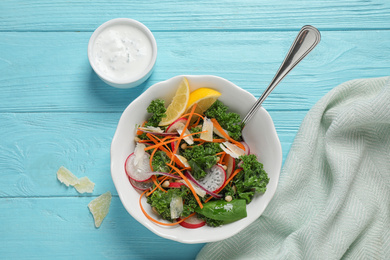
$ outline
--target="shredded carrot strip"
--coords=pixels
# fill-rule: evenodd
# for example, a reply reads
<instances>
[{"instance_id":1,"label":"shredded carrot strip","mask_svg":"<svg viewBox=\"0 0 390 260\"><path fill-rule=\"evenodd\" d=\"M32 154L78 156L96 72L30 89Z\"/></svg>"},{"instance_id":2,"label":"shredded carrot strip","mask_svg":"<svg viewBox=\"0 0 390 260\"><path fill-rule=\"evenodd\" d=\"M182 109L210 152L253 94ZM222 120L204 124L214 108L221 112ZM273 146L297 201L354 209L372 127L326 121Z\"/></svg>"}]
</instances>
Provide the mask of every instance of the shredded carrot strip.
<instances>
[{"instance_id":1,"label":"shredded carrot strip","mask_svg":"<svg viewBox=\"0 0 390 260\"><path fill-rule=\"evenodd\" d=\"M201 142L200 142L196 145L195 146L199 146L203 145L205 142L205 141ZM194 146L194 145L188 147L190 147L190 148L194 147Z\"/></svg>"},{"instance_id":2,"label":"shredded carrot strip","mask_svg":"<svg viewBox=\"0 0 390 260\"><path fill-rule=\"evenodd\" d=\"M190 113L188 114L188 118L186 123L178 140L178 144L180 144L180 141L184 138L184 134L189 125L190 122L196 108L197 104L195 103L192 108ZM178 149L179 145L177 145L174 150L173 153L173 154L177 154L176 153ZM171 162L172 164L173 159L172 157Z\"/></svg>"},{"instance_id":3,"label":"shredded carrot strip","mask_svg":"<svg viewBox=\"0 0 390 260\"><path fill-rule=\"evenodd\" d=\"M195 115L203 119L205 118L200 114L193 112L195 113L190 113L192 112L185 114L180 117L189 117L191 114L191 118L194 114ZM197 106L196 102L193 107L196 107ZM195 112L195 109L191 109L194 110ZM190 118L187 119L190 120Z\"/></svg>"},{"instance_id":4,"label":"shredded carrot strip","mask_svg":"<svg viewBox=\"0 0 390 260\"><path fill-rule=\"evenodd\" d=\"M195 212L184 218L183 218L176 222L172 223L167 223L161 222L157 220L156 220L148 214L145 210L142 205L142 198L145 194L147 191L146 189L141 195L139 201L139 203L141 210L148 219L157 224L165 226L173 226L178 224L182 222L196 214Z\"/></svg>"},{"instance_id":5,"label":"shredded carrot strip","mask_svg":"<svg viewBox=\"0 0 390 260\"><path fill-rule=\"evenodd\" d=\"M210 197L206 199L205 202L206 203L212 199L214 197L210 196L208 196Z\"/></svg>"},{"instance_id":6,"label":"shredded carrot strip","mask_svg":"<svg viewBox=\"0 0 390 260\"><path fill-rule=\"evenodd\" d=\"M148 144L153 143L149 140L139 140L138 143L146 143Z\"/></svg>"},{"instance_id":7,"label":"shredded carrot strip","mask_svg":"<svg viewBox=\"0 0 390 260\"><path fill-rule=\"evenodd\" d=\"M160 139L159 139L155 136L148 133L147 135L149 139L150 138L155 144L158 144ZM167 147L161 147L160 145L159 149L167 153L168 156L171 157L171 150Z\"/></svg>"},{"instance_id":8,"label":"shredded carrot strip","mask_svg":"<svg viewBox=\"0 0 390 260\"><path fill-rule=\"evenodd\" d=\"M167 176L163 175L157 178L158 180L158 181L162 182L168 179L172 179L172 177Z\"/></svg>"},{"instance_id":9,"label":"shredded carrot strip","mask_svg":"<svg viewBox=\"0 0 390 260\"><path fill-rule=\"evenodd\" d=\"M226 164L226 161L225 163L224 159L226 155L226 152L222 152L215 154L217 155L221 155L219 162L221 164Z\"/></svg>"},{"instance_id":10,"label":"shredded carrot strip","mask_svg":"<svg viewBox=\"0 0 390 260\"><path fill-rule=\"evenodd\" d=\"M172 139L168 141L163 141L159 140L159 142L158 142L154 145L149 146L144 149L146 151L153 149L158 148L161 146L166 146L164 145L169 144L173 142L177 141L176 137L175 139Z\"/></svg>"},{"instance_id":11,"label":"shredded carrot strip","mask_svg":"<svg viewBox=\"0 0 390 260\"><path fill-rule=\"evenodd\" d=\"M226 186L238 173L242 171L242 168L239 168L237 169L233 172L225 183L220 190L223 190Z\"/></svg>"},{"instance_id":12,"label":"shredded carrot strip","mask_svg":"<svg viewBox=\"0 0 390 260\"><path fill-rule=\"evenodd\" d=\"M155 174L154 176L153 174L152 179L157 188L164 192L168 192L167 191L163 189L159 183L157 182Z\"/></svg>"},{"instance_id":13,"label":"shredded carrot strip","mask_svg":"<svg viewBox=\"0 0 390 260\"><path fill-rule=\"evenodd\" d=\"M167 148L160 146L159 149L166 153L171 160L173 159L174 162L182 168L185 167L181 161L180 161L178 157L174 156L172 152L169 148ZM159 139L156 137L155 139L154 136L148 133L147 135L153 142L157 144Z\"/></svg>"},{"instance_id":14,"label":"shredded carrot strip","mask_svg":"<svg viewBox=\"0 0 390 260\"><path fill-rule=\"evenodd\" d=\"M194 189L189 181L179 169L174 166L170 164L166 164L169 166L177 172L182 178L186 183L193 194L201 209L202 207L203 209L203 206L199 198Z\"/></svg>"},{"instance_id":15,"label":"shredded carrot strip","mask_svg":"<svg viewBox=\"0 0 390 260\"><path fill-rule=\"evenodd\" d=\"M226 134L222 127L219 125L218 121L214 118L211 119L213 125L224 137L228 139L228 141L229 141L245 151L245 147L239 142L230 137L228 134Z\"/></svg>"},{"instance_id":16,"label":"shredded carrot strip","mask_svg":"<svg viewBox=\"0 0 390 260\"><path fill-rule=\"evenodd\" d=\"M214 139L210 142L217 143L221 143L227 141L224 139ZM202 142L208 142L204 140L199 138L194 138L194 141L200 142L204 141Z\"/></svg>"},{"instance_id":17,"label":"shredded carrot strip","mask_svg":"<svg viewBox=\"0 0 390 260\"><path fill-rule=\"evenodd\" d=\"M152 163L155 153L160 150L166 153L171 160L167 165L171 168L170 173L177 174L184 180L200 207L203 208L203 205L200 199L190 181L185 176L183 172L192 168L189 167L185 167L176 154L179 148L180 142L185 138L194 135L203 133L206 131L196 132L198 133L185 134L187 129L195 127L199 125L201 119L205 119L202 115L195 113L196 103L189 113L182 116L183 117L187 117L187 121L180 136L167 136L163 138L159 138L159 137L150 133L145 133L150 140L141 140L142 143L147 143L152 144L145 148L145 151L152 150L149 163L152 170L153 170ZM177 222L169 223L160 222L149 215L143 208L141 199L144 195L149 196L158 189L164 192L168 192L161 185L164 181L173 179L172 177L164 176L157 178L156 176L152 176L152 180L156 186L153 189L144 191L140 196L139 203L142 211L147 218L157 224L165 226L172 226L176 225L197 213L193 213ZM227 140L245 151L245 147L239 142L230 137L222 128L216 119L211 118L213 125L226 139L214 139L210 142L217 143L225 142ZM220 191L224 189L242 169L236 169L225 182ZM226 152L222 152L216 153L216 156L220 156L219 163L227 165ZM203 145L206 141L199 138L194 138L194 142L199 142L199 145ZM197 120L191 126L191 120L194 116L198 116ZM168 145L173 142L179 143L171 149ZM204 201L206 202L210 201L213 197L211 196ZM137 131L137 135L140 132L141 135L142 131L138 131ZM145 125L146 121L142 124Z\"/></svg>"},{"instance_id":18,"label":"shredded carrot strip","mask_svg":"<svg viewBox=\"0 0 390 260\"><path fill-rule=\"evenodd\" d=\"M147 194L146 195L146 196L150 196L152 193L158 189L157 185L156 187L155 187ZM173 178L166 176L162 176L169 179L171 179ZM166 179L163 179L164 182Z\"/></svg>"},{"instance_id":19,"label":"shredded carrot strip","mask_svg":"<svg viewBox=\"0 0 390 260\"><path fill-rule=\"evenodd\" d=\"M198 118L193 125L192 125L188 128L193 128L199 125L201 118L202 117L198 117Z\"/></svg>"}]
</instances>

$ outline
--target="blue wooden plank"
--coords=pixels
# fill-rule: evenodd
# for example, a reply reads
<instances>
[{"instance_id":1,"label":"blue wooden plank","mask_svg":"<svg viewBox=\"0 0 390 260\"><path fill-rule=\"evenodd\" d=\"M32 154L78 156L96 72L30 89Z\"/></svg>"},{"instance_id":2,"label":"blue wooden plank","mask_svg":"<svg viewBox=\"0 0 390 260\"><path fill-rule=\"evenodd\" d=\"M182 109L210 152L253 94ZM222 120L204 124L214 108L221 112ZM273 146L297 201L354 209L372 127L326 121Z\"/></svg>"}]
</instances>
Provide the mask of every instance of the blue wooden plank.
<instances>
[{"instance_id":1,"label":"blue wooden plank","mask_svg":"<svg viewBox=\"0 0 390 260\"><path fill-rule=\"evenodd\" d=\"M122 206L118 197L113 197L108 214L99 229L95 229L92 215L91 215L86 205L93 199L88 197L70 198L52 197L54 198L14 198L0 199L0 223L0 250L2 259L140 259L193 259L204 244L183 244L161 238L150 231L133 219Z\"/></svg>"},{"instance_id":2,"label":"blue wooden plank","mask_svg":"<svg viewBox=\"0 0 390 260\"><path fill-rule=\"evenodd\" d=\"M172 33L155 33L159 49L155 71L146 83L136 88L124 90L111 87L103 83L92 70L87 59L86 49L90 33L0 33L0 82L2 89L0 96L0 112L40 112L51 111L120 112L145 89L155 83L180 74L209 74L223 77L246 89L258 97L270 82L297 32L174 32ZM286 77L263 104L268 110L288 109L308 109L332 88L347 80L358 78L386 76L390 70L390 65L384 57L390 56L390 31L348 31L344 32L323 32L321 44Z\"/></svg>"},{"instance_id":3,"label":"blue wooden plank","mask_svg":"<svg viewBox=\"0 0 390 260\"><path fill-rule=\"evenodd\" d=\"M53 196L86 197L99 195L110 189L115 196L117 193L110 176L110 145L121 113L12 113L10 114L0 114L0 121L5 127L0 128L0 136L6 137L0 142L0 169L2 180L0 184L0 197L44 197ZM290 147L301 121L305 115L307 111L271 111L282 146L284 160L288 153ZM60 166L65 166L78 177L86 176L96 184L93 194L80 194L74 189L61 184L56 178L56 172Z\"/></svg>"},{"instance_id":4,"label":"blue wooden plank","mask_svg":"<svg viewBox=\"0 0 390 260\"><path fill-rule=\"evenodd\" d=\"M180 74L211 74L225 77L258 97L271 80L298 30L303 24L313 24L322 30L322 42L276 89L264 104L273 118L280 138L285 159L302 119L310 107L332 88L346 80L389 75L390 67L386 57L390 56L390 4L389 0L363 1L356 0L294 1L259 1L255 0L229 1L135 1L120 0L113 2L102 1L54 0L21 1L1 0L0 5L0 116L1 127L0 156L0 224L0 246L1 258L8 259L193 259L203 245L186 245L160 238L135 221L121 205L110 176L109 161L109 147L120 114L130 102L152 84ZM149 81L137 88L129 90L118 90L103 84L90 69L86 54L88 39L94 29L105 21L116 17L129 17L145 23L155 34L160 49L156 69ZM56 180L55 173L60 165L65 165L78 176L89 176L96 184L94 194L81 196L71 188L67 188ZM110 212L100 229L94 229L92 217L86 206L90 200L108 190L114 194Z\"/></svg>"},{"instance_id":5,"label":"blue wooden plank","mask_svg":"<svg viewBox=\"0 0 390 260\"><path fill-rule=\"evenodd\" d=\"M49 0L31 1L25 0L21 1L3 0L0 3L1 16L0 31L92 31L100 24L110 19L120 17L126 17L140 20L153 30L166 31L232 30L288 30L297 29L306 24L312 24L322 29L390 29L390 2L386 0L366 1L352 0L342 1L336 0L314 1L262 1L254 0L232 1L208 1L204 0L178 1L148 1L136 0L130 1L124 0L112 2L108 1L82 1L74 0L65 2L60 0L53 1Z\"/></svg>"}]
</instances>

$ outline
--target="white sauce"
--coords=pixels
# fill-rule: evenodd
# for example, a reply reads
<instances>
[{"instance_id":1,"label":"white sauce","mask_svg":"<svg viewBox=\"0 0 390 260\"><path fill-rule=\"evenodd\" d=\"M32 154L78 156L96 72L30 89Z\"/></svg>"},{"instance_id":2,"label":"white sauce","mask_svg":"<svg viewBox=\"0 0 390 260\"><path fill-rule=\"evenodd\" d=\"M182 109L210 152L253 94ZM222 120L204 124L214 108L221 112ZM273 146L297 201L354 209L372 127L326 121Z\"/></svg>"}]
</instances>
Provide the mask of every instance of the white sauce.
<instances>
[{"instance_id":1,"label":"white sauce","mask_svg":"<svg viewBox=\"0 0 390 260\"><path fill-rule=\"evenodd\" d=\"M92 48L93 52L94 62L97 68L101 73L114 80L127 80L143 73L150 63L152 58L152 44L146 35L137 28L127 25L112 25L101 32L95 41Z\"/></svg>"}]
</instances>

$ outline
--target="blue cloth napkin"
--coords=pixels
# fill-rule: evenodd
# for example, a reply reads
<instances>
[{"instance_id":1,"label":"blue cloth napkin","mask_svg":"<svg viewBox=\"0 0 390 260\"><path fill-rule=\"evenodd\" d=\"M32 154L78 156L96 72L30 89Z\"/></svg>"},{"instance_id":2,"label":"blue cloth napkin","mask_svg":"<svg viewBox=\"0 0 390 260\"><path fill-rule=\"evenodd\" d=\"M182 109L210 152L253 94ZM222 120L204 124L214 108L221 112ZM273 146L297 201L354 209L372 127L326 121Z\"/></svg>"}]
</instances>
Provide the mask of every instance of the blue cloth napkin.
<instances>
[{"instance_id":1,"label":"blue cloth napkin","mask_svg":"<svg viewBox=\"0 0 390 260\"><path fill-rule=\"evenodd\" d=\"M308 113L302 123L283 167L277 192L262 216L247 228L233 237L222 241L208 244L198 254L197 259L319 259L390 259L390 76L381 78L353 80L339 85L322 98Z\"/></svg>"}]
</instances>

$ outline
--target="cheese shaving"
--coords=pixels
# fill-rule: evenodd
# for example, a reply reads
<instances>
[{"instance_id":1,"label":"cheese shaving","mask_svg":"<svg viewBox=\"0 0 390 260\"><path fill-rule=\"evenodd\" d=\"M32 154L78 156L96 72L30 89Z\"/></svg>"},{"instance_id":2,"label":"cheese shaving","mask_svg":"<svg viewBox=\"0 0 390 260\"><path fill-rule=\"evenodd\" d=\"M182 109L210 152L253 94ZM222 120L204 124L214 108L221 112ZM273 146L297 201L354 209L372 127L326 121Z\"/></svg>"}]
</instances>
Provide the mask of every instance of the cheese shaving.
<instances>
[{"instance_id":1,"label":"cheese shaving","mask_svg":"<svg viewBox=\"0 0 390 260\"><path fill-rule=\"evenodd\" d=\"M66 168L63 166L61 166L57 172L57 178L59 181L67 186L73 186L80 183L79 179L70 171Z\"/></svg>"},{"instance_id":2,"label":"cheese shaving","mask_svg":"<svg viewBox=\"0 0 390 260\"><path fill-rule=\"evenodd\" d=\"M92 193L94 189L95 183L94 183L87 177L83 177L79 179L79 183L74 185L74 188L80 193Z\"/></svg>"},{"instance_id":3,"label":"cheese shaving","mask_svg":"<svg viewBox=\"0 0 390 260\"><path fill-rule=\"evenodd\" d=\"M103 219L107 216L111 202L112 196L110 192L110 190L91 201L88 205L88 207L93 216L96 228L99 228L102 223Z\"/></svg>"}]
</instances>

